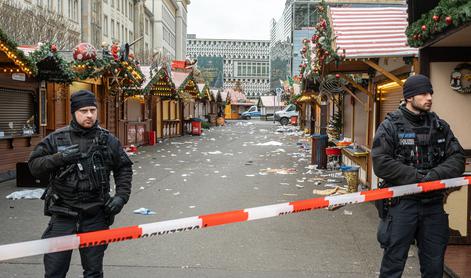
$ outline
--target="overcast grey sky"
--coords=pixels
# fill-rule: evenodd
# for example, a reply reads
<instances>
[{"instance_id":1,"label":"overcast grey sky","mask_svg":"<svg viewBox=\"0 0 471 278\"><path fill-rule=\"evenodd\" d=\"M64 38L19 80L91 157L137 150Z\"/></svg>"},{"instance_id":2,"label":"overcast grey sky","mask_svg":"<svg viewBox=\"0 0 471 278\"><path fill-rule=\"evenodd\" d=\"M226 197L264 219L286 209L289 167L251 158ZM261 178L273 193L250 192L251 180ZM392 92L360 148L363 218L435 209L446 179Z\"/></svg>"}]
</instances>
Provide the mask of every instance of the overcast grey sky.
<instances>
[{"instance_id":1,"label":"overcast grey sky","mask_svg":"<svg viewBox=\"0 0 471 278\"><path fill-rule=\"evenodd\" d=\"M285 0L192 0L188 8L188 22L187 33L194 34L199 38L255 39L266 40L270 39L270 23L272 18L278 20L282 13L284 8Z\"/></svg>"}]
</instances>

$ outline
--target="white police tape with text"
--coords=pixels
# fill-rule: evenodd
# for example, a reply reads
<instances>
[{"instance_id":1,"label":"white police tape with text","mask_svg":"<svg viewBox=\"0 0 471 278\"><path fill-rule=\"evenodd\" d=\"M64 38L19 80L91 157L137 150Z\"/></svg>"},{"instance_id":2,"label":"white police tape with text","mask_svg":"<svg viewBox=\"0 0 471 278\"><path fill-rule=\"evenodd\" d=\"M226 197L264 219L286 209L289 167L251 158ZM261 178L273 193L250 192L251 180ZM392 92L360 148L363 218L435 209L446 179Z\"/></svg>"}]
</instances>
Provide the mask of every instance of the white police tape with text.
<instances>
[{"instance_id":1,"label":"white police tape with text","mask_svg":"<svg viewBox=\"0 0 471 278\"><path fill-rule=\"evenodd\" d=\"M437 190L466 186L471 183L471 176L413 184L333 196L323 197L264 206L232 211L151 223L135 226L125 227L59 237L24 242L0 245L0 261L73 249L81 248L133 239L151 237L227 224L266 218L323 208L331 206L367 202Z\"/></svg>"}]
</instances>

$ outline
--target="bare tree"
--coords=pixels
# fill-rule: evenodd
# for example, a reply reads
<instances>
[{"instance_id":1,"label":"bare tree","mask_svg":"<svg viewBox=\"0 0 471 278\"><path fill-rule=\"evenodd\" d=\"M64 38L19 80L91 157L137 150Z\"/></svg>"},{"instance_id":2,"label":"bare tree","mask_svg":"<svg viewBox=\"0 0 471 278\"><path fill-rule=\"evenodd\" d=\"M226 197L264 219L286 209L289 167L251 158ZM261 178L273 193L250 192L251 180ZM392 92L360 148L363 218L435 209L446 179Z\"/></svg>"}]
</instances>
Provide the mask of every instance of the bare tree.
<instances>
[{"instance_id":1,"label":"bare tree","mask_svg":"<svg viewBox=\"0 0 471 278\"><path fill-rule=\"evenodd\" d=\"M43 8L36 7L32 9L23 8L19 3L13 0L2 0L0 4L0 29L5 33L13 40L19 44L25 44L34 45L40 42L50 42L57 45L58 49L65 50L70 50L80 42L80 31L74 23L61 15Z\"/></svg>"}]
</instances>

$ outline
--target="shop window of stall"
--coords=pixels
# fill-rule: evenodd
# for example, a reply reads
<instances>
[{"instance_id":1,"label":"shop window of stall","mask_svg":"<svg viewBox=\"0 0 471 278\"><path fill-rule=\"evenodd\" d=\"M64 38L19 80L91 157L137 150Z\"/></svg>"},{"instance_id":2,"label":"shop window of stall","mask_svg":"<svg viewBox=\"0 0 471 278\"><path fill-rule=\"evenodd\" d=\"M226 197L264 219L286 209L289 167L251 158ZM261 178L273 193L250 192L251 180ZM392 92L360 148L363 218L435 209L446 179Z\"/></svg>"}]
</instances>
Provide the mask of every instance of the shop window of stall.
<instances>
[{"instance_id":1,"label":"shop window of stall","mask_svg":"<svg viewBox=\"0 0 471 278\"><path fill-rule=\"evenodd\" d=\"M164 100L163 103L163 120L169 120L169 107L170 101L168 100Z\"/></svg>"},{"instance_id":2,"label":"shop window of stall","mask_svg":"<svg viewBox=\"0 0 471 278\"><path fill-rule=\"evenodd\" d=\"M38 131L38 125L37 127L38 122L35 118L33 91L2 88L0 88L0 135L7 136L17 136L30 135Z\"/></svg>"},{"instance_id":3,"label":"shop window of stall","mask_svg":"<svg viewBox=\"0 0 471 278\"><path fill-rule=\"evenodd\" d=\"M127 120L129 121L140 122L143 118L143 104L141 104L140 100L136 98L129 98L126 100L127 110Z\"/></svg>"}]
</instances>

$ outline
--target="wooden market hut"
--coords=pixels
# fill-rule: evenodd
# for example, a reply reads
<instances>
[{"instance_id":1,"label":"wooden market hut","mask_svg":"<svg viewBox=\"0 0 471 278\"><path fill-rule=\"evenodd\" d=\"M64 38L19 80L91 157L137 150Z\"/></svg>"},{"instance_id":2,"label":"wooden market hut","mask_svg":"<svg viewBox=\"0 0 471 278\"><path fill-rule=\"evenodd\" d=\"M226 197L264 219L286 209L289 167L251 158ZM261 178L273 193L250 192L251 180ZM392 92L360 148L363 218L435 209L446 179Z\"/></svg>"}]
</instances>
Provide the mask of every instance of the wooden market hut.
<instances>
[{"instance_id":1,"label":"wooden market hut","mask_svg":"<svg viewBox=\"0 0 471 278\"><path fill-rule=\"evenodd\" d=\"M45 134L47 120L45 115L46 111L46 102L45 85L35 78L37 71L36 65L18 48L16 43L0 30L0 181L14 178L16 174L17 162L26 162L33 148L42 138Z\"/></svg>"},{"instance_id":2,"label":"wooden market hut","mask_svg":"<svg viewBox=\"0 0 471 278\"><path fill-rule=\"evenodd\" d=\"M142 70L146 77L146 81L142 86L145 95L150 95L151 100L152 130L156 132L156 138L166 138L181 135L181 118L177 101L178 97L175 86L169 73L166 66L161 66L160 68L152 69L151 71L151 67L142 67Z\"/></svg>"},{"instance_id":3,"label":"wooden market hut","mask_svg":"<svg viewBox=\"0 0 471 278\"><path fill-rule=\"evenodd\" d=\"M247 110L251 106L256 104L248 100L243 90L239 81L238 80L233 88L226 88L221 94L222 99L226 101L225 102L224 115L225 119L239 119L240 115Z\"/></svg>"},{"instance_id":4,"label":"wooden market hut","mask_svg":"<svg viewBox=\"0 0 471 278\"><path fill-rule=\"evenodd\" d=\"M179 100L175 102L176 107L179 116L178 120L182 125L182 129L178 130L182 133L191 133L191 119L196 117L196 100L199 94L199 90L195 79L194 79L192 70L184 69L172 69L172 78L175 84Z\"/></svg>"},{"instance_id":5,"label":"wooden market hut","mask_svg":"<svg viewBox=\"0 0 471 278\"><path fill-rule=\"evenodd\" d=\"M466 164L465 175L471 175L471 123L468 119L471 114L471 59L471 16L469 12L471 8L471 1L444 1L434 0L425 2L413 0L408 0L409 10L409 26L407 32L409 44L419 48L420 58L416 71L430 77L434 91L432 109L451 126L453 132L464 149L467 160ZM445 257L446 271L452 277L471 277L471 266L468 259L459 259L469 257L471 238L471 190L465 186L449 195L445 205L445 209L449 216L450 235L449 244ZM426 26L425 31L421 26Z\"/></svg>"},{"instance_id":6,"label":"wooden market hut","mask_svg":"<svg viewBox=\"0 0 471 278\"><path fill-rule=\"evenodd\" d=\"M381 7L353 8L349 7L333 7L322 9L326 12L320 17L313 43L321 46L315 50L324 54L315 56L315 62L321 67L319 90L325 97L329 95L341 100L342 105L341 109L336 109L334 102L323 102L328 98L320 99L320 108L320 113L316 114L316 122L320 122L321 132L327 133L327 125L336 113L340 113L343 119L342 134L353 141L358 148L343 148L342 153L342 160L345 164L360 166L359 177L360 181L375 189L378 181L373 172L370 155L372 141L376 127L384 118L385 114L394 110L399 106L398 95L402 93L403 80L412 72L412 65L416 62L417 50L406 45L405 29L407 25L407 11L405 7ZM338 79L337 87L344 91L340 95L333 90L329 93L329 86L325 86L322 82L326 82ZM319 38L327 36L331 43L319 44ZM334 53L338 59L329 59L325 53ZM365 28L372 32L364 32ZM362 24L355 23L362 21ZM386 87L380 85L392 86Z\"/></svg>"},{"instance_id":7,"label":"wooden market hut","mask_svg":"<svg viewBox=\"0 0 471 278\"><path fill-rule=\"evenodd\" d=\"M209 116L211 112L211 101L214 101L213 96L208 84L204 83L197 83L197 84L199 91L198 97L196 100L197 105L196 108L196 117L201 119L205 119L209 120Z\"/></svg>"}]
</instances>

